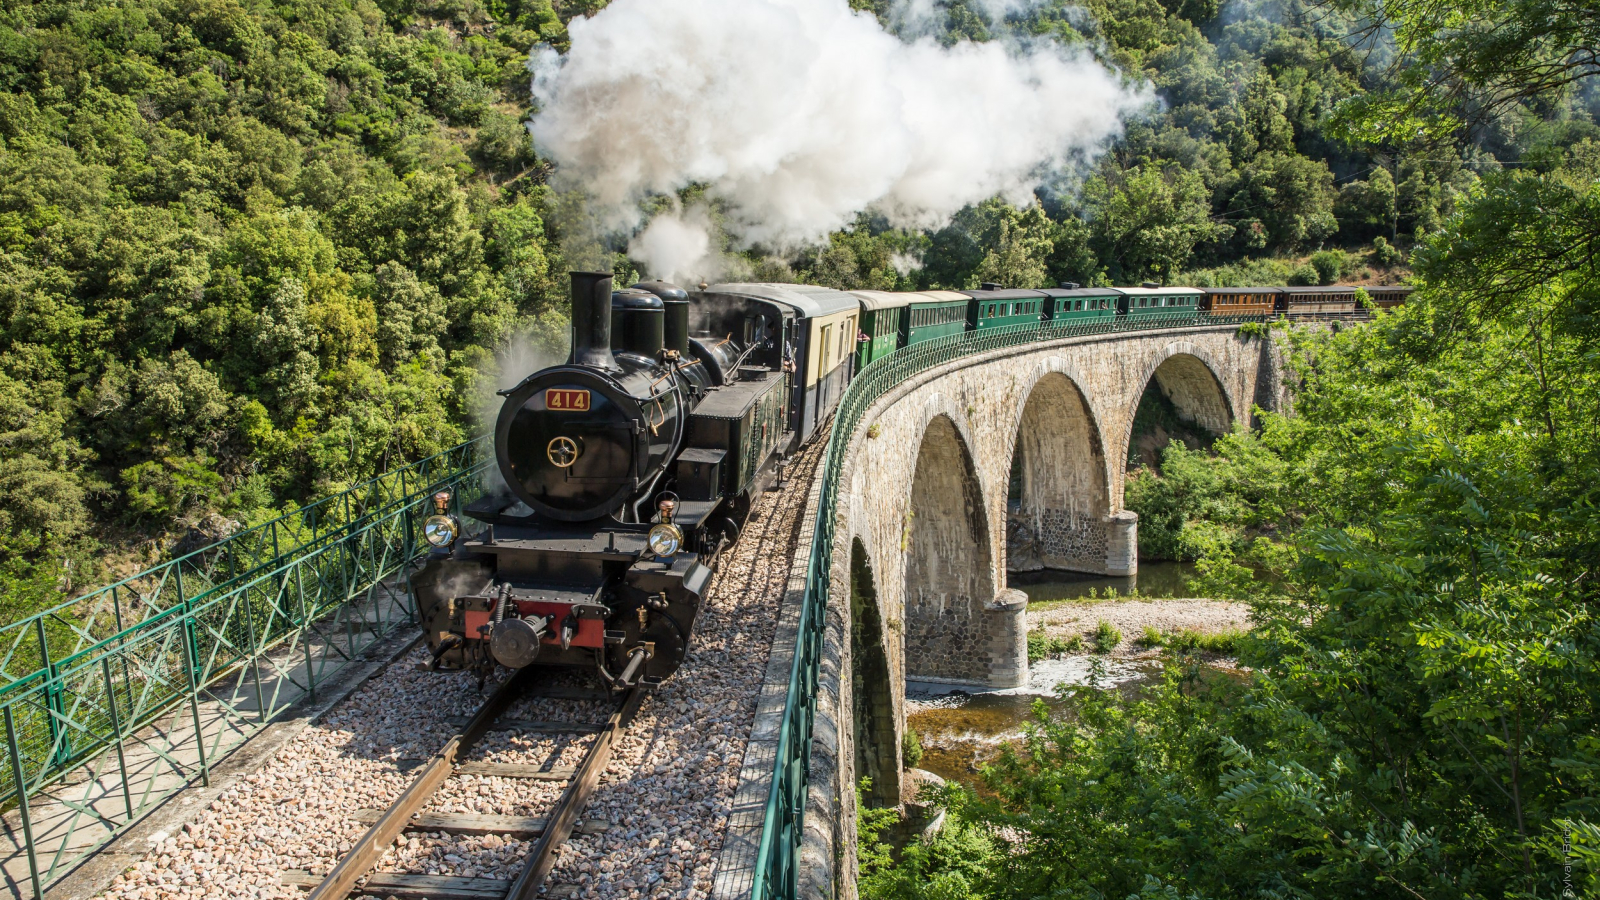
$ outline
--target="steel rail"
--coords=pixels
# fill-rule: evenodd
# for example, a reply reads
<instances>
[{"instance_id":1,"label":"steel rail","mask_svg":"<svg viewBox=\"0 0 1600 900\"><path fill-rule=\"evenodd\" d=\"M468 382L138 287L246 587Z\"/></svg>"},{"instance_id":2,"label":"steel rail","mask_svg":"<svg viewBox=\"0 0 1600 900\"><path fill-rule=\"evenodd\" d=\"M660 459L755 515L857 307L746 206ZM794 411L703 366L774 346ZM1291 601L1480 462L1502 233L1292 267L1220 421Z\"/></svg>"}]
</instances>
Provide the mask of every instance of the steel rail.
<instances>
[{"instance_id":1,"label":"steel rail","mask_svg":"<svg viewBox=\"0 0 1600 900\"><path fill-rule=\"evenodd\" d=\"M518 670L489 696L470 720L421 768L409 786L364 833L328 875L310 891L305 900L343 900L359 890L356 883L367 876L430 799L460 768L464 754L494 726L512 702L521 696L536 669L526 668ZM637 686L629 690L592 742L549 816L517 879L508 886L507 900L533 900L556 862L556 851L569 838L612 757L617 741L640 707L647 690Z\"/></svg>"},{"instance_id":2,"label":"steel rail","mask_svg":"<svg viewBox=\"0 0 1600 900\"><path fill-rule=\"evenodd\" d=\"M531 851L523 869L507 895L507 900L533 900L556 862L556 852L570 835L580 814L592 796L601 775L609 764L618 739L639 709L646 693L642 687L633 687L607 722L605 729L596 737L547 821L544 831Z\"/></svg>"},{"instance_id":3,"label":"steel rail","mask_svg":"<svg viewBox=\"0 0 1600 900\"><path fill-rule=\"evenodd\" d=\"M466 725L445 744L422 768L411 784L374 824L370 826L347 854L308 896L308 900L344 900L354 889L356 883L373 868L415 815L454 772L461 755L486 734L511 703L522 691L534 670L526 668L518 670L495 690Z\"/></svg>"}]
</instances>

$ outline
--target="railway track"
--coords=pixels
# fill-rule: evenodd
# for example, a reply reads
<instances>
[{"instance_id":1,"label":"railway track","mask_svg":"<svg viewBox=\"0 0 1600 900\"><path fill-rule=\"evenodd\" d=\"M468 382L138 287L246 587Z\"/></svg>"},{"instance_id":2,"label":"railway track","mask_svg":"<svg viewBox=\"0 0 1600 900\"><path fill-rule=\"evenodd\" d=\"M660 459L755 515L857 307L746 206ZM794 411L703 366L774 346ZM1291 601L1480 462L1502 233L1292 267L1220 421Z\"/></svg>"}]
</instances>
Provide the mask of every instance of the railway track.
<instances>
[{"instance_id":1,"label":"railway track","mask_svg":"<svg viewBox=\"0 0 1600 900\"><path fill-rule=\"evenodd\" d=\"M377 814L367 830L327 875L319 880L307 873L293 872L284 881L312 888L306 900L341 900L353 896L377 896L399 900L424 900L428 898L459 898L463 900L533 900L555 864L558 850L571 835L611 758L621 734L638 711L648 689L639 686L623 692L604 723L505 720L505 713L542 672L523 668L499 686L436 754L420 767L409 787L385 810ZM515 881L490 878L373 871L396 840L409 829L459 834L503 834L536 838ZM554 806L541 818L468 814L431 814L423 811L445 782L458 775L492 776L506 779L540 781L565 780L565 786ZM523 764L467 761L466 756L485 735L498 728L548 734L580 734L592 731L596 736L576 766L548 768Z\"/></svg>"},{"instance_id":2,"label":"railway track","mask_svg":"<svg viewBox=\"0 0 1600 900\"><path fill-rule=\"evenodd\" d=\"M634 719L614 731L611 761L588 803L573 806L576 823L567 839L553 843L542 900L573 893L601 900L705 900L711 890L785 588L806 498L822 449L819 441L791 461L786 485L758 498L742 538L721 555L684 669L649 695ZM470 676L449 677L425 671L428 655L419 649L378 676L285 747L258 771L239 777L187 824L152 840L147 854L108 883L100 900L304 900L342 862L444 747L462 737L486 700ZM435 792L361 873L350 896L482 900L507 898L557 806L615 707L611 694L582 673L534 675L477 742L457 743L456 761Z\"/></svg>"}]
</instances>

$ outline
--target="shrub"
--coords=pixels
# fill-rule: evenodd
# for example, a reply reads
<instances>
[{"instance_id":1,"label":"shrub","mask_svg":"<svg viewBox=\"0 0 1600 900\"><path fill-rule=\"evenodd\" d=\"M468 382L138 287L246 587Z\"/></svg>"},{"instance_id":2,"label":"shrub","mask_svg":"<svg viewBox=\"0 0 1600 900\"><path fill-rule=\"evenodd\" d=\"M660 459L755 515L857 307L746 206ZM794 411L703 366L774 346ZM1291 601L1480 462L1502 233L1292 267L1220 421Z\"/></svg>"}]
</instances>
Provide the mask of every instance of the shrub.
<instances>
[{"instance_id":1,"label":"shrub","mask_svg":"<svg viewBox=\"0 0 1600 900\"><path fill-rule=\"evenodd\" d=\"M1121 643L1122 637L1120 630L1106 620L1099 620L1095 629L1089 636L1089 641L1096 653L1105 654L1111 652Z\"/></svg>"},{"instance_id":2,"label":"shrub","mask_svg":"<svg viewBox=\"0 0 1600 900\"><path fill-rule=\"evenodd\" d=\"M220 493L223 479L212 470L215 461L208 457L168 456L141 463L123 470L121 476L127 499L127 508L134 517L161 521L179 516Z\"/></svg>"},{"instance_id":3,"label":"shrub","mask_svg":"<svg viewBox=\"0 0 1600 900\"><path fill-rule=\"evenodd\" d=\"M1375 265L1387 268L1391 268L1400 265L1405 262L1405 254L1384 238L1380 236L1375 238L1372 253L1372 259Z\"/></svg>"},{"instance_id":4,"label":"shrub","mask_svg":"<svg viewBox=\"0 0 1600 900\"><path fill-rule=\"evenodd\" d=\"M1135 638L1135 643L1140 646L1145 648L1161 646L1164 642L1163 635L1155 627L1146 625L1139 637Z\"/></svg>"},{"instance_id":5,"label":"shrub","mask_svg":"<svg viewBox=\"0 0 1600 900\"><path fill-rule=\"evenodd\" d=\"M1289 284L1293 286L1313 286L1319 284L1321 276L1316 268L1308 263L1296 267L1287 279Z\"/></svg>"},{"instance_id":6,"label":"shrub","mask_svg":"<svg viewBox=\"0 0 1600 900\"><path fill-rule=\"evenodd\" d=\"M902 737L902 758L905 768L915 768L920 762L924 754L924 750L921 744L919 735L915 729L907 727Z\"/></svg>"},{"instance_id":7,"label":"shrub","mask_svg":"<svg viewBox=\"0 0 1600 900\"><path fill-rule=\"evenodd\" d=\"M1315 252L1310 258L1310 266L1316 270L1319 284L1327 285L1336 283L1345 273L1347 266L1346 254L1342 250L1331 249Z\"/></svg>"},{"instance_id":8,"label":"shrub","mask_svg":"<svg viewBox=\"0 0 1600 900\"><path fill-rule=\"evenodd\" d=\"M1082 649L1082 636L1074 635L1065 638L1049 635L1038 629L1029 632L1027 642L1029 663L1032 663L1051 658L1056 658Z\"/></svg>"},{"instance_id":9,"label":"shrub","mask_svg":"<svg viewBox=\"0 0 1600 900\"><path fill-rule=\"evenodd\" d=\"M1201 651L1230 654L1235 653L1244 634L1241 630L1233 629L1217 632L1202 632L1191 629L1182 629L1166 633L1164 637L1165 646L1171 650L1179 652Z\"/></svg>"}]
</instances>

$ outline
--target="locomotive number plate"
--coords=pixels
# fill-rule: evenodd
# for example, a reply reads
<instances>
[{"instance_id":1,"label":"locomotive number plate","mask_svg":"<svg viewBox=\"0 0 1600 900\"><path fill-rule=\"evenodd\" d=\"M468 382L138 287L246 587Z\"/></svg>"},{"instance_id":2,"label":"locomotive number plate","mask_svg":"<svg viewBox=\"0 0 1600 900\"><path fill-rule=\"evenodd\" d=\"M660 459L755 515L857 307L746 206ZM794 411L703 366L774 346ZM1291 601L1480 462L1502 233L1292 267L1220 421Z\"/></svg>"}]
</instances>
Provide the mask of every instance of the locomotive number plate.
<instances>
[{"instance_id":1,"label":"locomotive number plate","mask_svg":"<svg viewBox=\"0 0 1600 900\"><path fill-rule=\"evenodd\" d=\"M545 399L547 409L551 411L588 411L590 407L590 391L586 390L564 389L553 389L547 389Z\"/></svg>"}]
</instances>

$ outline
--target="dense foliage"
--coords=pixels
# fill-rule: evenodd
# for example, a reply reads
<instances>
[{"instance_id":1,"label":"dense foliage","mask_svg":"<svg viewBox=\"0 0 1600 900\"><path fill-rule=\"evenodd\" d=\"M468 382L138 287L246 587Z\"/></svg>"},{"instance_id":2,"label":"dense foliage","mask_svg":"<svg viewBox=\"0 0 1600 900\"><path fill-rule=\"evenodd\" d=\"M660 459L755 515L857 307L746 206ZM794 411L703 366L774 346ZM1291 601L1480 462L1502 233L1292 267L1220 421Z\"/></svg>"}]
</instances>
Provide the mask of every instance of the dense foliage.
<instances>
[{"instance_id":1,"label":"dense foliage","mask_svg":"<svg viewBox=\"0 0 1600 900\"><path fill-rule=\"evenodd\" d=\"M1559 156L1560 147L1600 133L1594 121L1600 98L1590 87L1556 97L1516 97L1500 105L1492 125L1469 148L1417 145L1390 128L1371 144L1348 141L1347 101L1366 101L1376 110L1402 89L1401 76L1421 70L1389 44L1367 46L1358 40L1373 19L1365 9L1321 7L1298 0L1221 3L1216 0L1060 0L1024 5L1003 20L984 16L980 4L952 0L936 4L946 15L939 37L946 42L991 39L1005 34L1084 47L1132 77L1156 86L1162 107L1130 127L1108 155L1044 198L1041 206L1020 211L995 200L965 211L950 226L928 235L907 235L869 217L798 263L796 271L829 284L878 287L972 286L985 279L1031 288L1063 281L1125 285L1152 278L1201 284L1312 284L1392 277L1419 235L1435 231L1482 173ZM855 0L893 22L891 0ZM925 261L920 270L894 264L910 255Z\"/></svg>"},{"instance_id":2,"label":"dense foliage","mask_svg":"<svg viewBox=\"0 0 1600 900\"><path fill-rule=\"evenodd\" d=\"M552 223L584 218L575 198L552 195L522 123L529 113L525 54L540 42L565 47L567 20L600 9L604 0L304 0L272 4L259 0L25 0L0 9L0 548L13 575L42 564L41 583L68 586L106 577L93 563L111 558L120 569L216 536L451 444L470 431L499 351L560 345L563 314L561 240ZM1059 0L998 20L966 0L951 0L937 38L946 42L1010 36L1080 45L1159 89L1164 103L1080 179L1025 210L986 201L930 234L890 229L869 213L821 246L783 259L757 247L743 254L752 276L865 288L1137 280L1192 269L1198 282L1313 282L1386 273L1492 160L1349 148L1324 130L1334 102L1362 92L1363 61L1339 40L1346 19L1317 20L1296 4L1224 15L1215 3L1095 0L1086 14ZM1573 101L1554 113L1570 135L1594 126L1588 107ZM1494 152L1512 156L1544 139L1535 132ZM892 21L890 2L854 1Z\"/></svg>"},{"instance_id":3,"label":"dense foliage","mask_svg":"<svg viewBox=\"0 0 1600 900\"><path fill-rule=\"evenodd\" d=\"M950 796L962 830L900 858L867 857L862 893L869 897L1556 897L1600 894L1600 587L1600 332L1595 314L1600 297L1600 152L1590 140L1543 150L1520 167L1486 172L1412 256L1420 290L1405 311L1343 332L1282 332L1296 367L1295 415L1219 439L1212 453L1169 446L1160 472L1135 479L1128 496L1146 509L1140 537L1201 561L1201 591L1251 602L1256 624L1239 653L1251 669L1236 679L1209 676L1184 658L1171 659L1165 681L1134 702L1095 688L1078 689L1073 717L1040 716L1028 742L985 773L994 800ZM1562 2L1396 2L1377 9L1416 52L1405 59L1424 70L1338 111L1358 135L1382 135L1402 109L1431 141L1443 131L1471 152L1487 110L1500 127L1521 102L1553 110L1574 93L1561 87L1510 96L1507 79L1533 65L1582 74L1592 59L1592 33L1576 28L1489 65L1486 46L1580 13ZM1471 56L1455 78L1446 67Z\"/></svg>"},{"instance_id":4,"label":"dense foliage","mask_svg":"<svg viewBox=\"0 0 1600 900\"><path fill-rule=\"evenodd\" d=\"M547 2L497 5L319 0L280 4L226 0L43 1L8 3L0 13L0 554L58 562L94 549L93 536L154 534L194 525L210 512L246 522L455 443L469 427L474 385L490 371L488 351L524 333L561 329L543 222L541 176L527 137L526 51L536 41L564 41L564 25Z\"/></svg>"}]
</instances>

